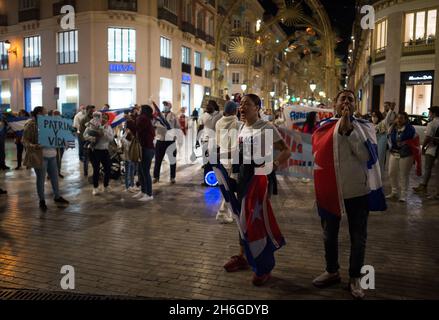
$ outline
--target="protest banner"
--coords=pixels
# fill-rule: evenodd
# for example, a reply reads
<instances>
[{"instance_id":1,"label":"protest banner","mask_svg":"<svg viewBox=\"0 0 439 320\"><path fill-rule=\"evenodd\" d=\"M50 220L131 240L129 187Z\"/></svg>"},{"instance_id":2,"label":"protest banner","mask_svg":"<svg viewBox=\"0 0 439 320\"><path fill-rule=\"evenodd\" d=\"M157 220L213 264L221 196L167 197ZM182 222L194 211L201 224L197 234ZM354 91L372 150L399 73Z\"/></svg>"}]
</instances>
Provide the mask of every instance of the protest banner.
<instances>
[{"instance_id":1,"label":"protest banner","mask_svg":"<svg viewBox=\"0 0 439 320\"><path fill-rule=\"evenodd\" d=\"M277 171L278 175L292 176L298 178L313 179L314 161L314 157L312 151L312 134L305 134L296 130L290 130L284 127L277 127L280 133L290 150L291 154L287 164L280 167Z\"/></svg>"},{"instance_id":2,"label":"protest banner","mask_svg":"<svg viewBox=\"0 0 439 320\"><path fill-rule=\"evenodd\" d=\"M77 111L77 104L75 103L63 103L62 106L62 116L65 118L70 119L74 119L75 115Z\"/></svg>"},{"instance_id":3,"label":"protest banner","mask_svg":"<svg viewBox=\"0 0 439 320\"><path fill-rule=\"evenodd\" d=\"M57 148L64 148L68 146L72 146L75 141L75 136L73 135L74 129L72 128L73 122L71 119L67 119L60 117L38 116L37 120L38 124L38 138L39 144L44 147Z\"/></svg>"},{"instance_id":4,"label":"protest banner","mask_svg":"<svg viewBox=\"0 0 439 320\"><path fill-rule=\"evenodd\" d=\"M220 109L220 112L223 112L226 101L226 100L223 99L218 97L209 96L205 95L203 98L202 103L200 107L201 107L204 111L207 106L209 101L211 100L215 101L218 105Z\"/></svg>"},{"instance_id":5,"label":"protest banner","mask_svg":"<svg viewBox=\"0 0 439 320\"><path fill-rule=\"evenodd\" d=\"M287 105L283 107L283 116L285 120L285 125L288 130L300 129L303 125L307 117L308 113L312 112L316 112L318 116L318 121L325 119L330 118L334 116L334 111L331 109L326 109L307 106L293 105Z\"/></svg>"}]
</instances>

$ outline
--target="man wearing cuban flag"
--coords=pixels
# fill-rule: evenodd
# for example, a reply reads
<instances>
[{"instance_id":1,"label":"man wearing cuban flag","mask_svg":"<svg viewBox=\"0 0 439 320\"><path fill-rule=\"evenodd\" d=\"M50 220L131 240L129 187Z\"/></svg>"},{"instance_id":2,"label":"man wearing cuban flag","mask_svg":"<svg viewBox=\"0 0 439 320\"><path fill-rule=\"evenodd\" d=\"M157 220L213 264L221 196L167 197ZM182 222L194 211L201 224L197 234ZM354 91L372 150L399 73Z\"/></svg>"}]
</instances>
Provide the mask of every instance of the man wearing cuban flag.
<instances>
[{"instance_id":1,"label":"man wearing cuban flag","mask_svg":"<svg viewBox=\"0 0 439 320\"><path fill-rule=\"evenodd\" d=\"M375 131L371 123L353 117L355 109L355 94L349 90L342 90L335 99L335 110L337 115L333 118L322 123L320 127L313 135L313 150L315 157L315 169L314 173L316 200L324 235L324 241L326 264L326 271L312 282L315 286L321 288L341 282L338 260L338 237L341 218L343 215L347 216L349 228L351 247L349 275L350 276L349 289L353 298L360 299L364 298L364 292L361 286L361 270L364 263L367 234L367 227L369 211L386 211L386 206L377 154L377 141Z\"/></svg>"}]
</instances>

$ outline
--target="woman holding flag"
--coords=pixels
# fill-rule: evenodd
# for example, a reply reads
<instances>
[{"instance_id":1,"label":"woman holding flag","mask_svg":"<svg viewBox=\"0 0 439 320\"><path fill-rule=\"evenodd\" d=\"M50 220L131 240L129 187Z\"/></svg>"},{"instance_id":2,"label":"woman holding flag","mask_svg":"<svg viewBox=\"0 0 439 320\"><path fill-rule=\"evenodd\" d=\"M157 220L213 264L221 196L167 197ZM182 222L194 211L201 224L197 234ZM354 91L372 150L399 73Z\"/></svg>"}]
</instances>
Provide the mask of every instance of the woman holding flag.
<instances>
[{"instance_id":1,"label":"woman holding flag","mask_svg":"<svg viewBox=\"0 0 439 320\"><path fill-rule=\"evenodd\" d=\"M326 264L326 271L313 281L314 287L323 288L339 283L341 279L339 272L338 255L338 237L341 219L342 215L346 215L348 220L351 246L349 277L350 275L349 289L353 298L360 299L364 298L364 291L360 284L361 272L364 262L367 236L367 227L369 211L384 211L386 207L377 155L377 145L375 129L371 123L353 117L355 109L355 94L349 90L343 90L337 96L335 100L336 117L322 123L320 127L313 135L313 152L315 156L315 168L314 172L316 200L324 235L324 241Z\"/></svg>"},{"instance_id":2,"label":"woman holding flag","mask_svg":"<svg viewBox=\"0 0 439 320\"><path fill-rule=\"evenodd\" d=\"M237 190L237 200L232 192L228 192L230 181L224 169L221 165L214 169L218 177L225 200L235 214L239 229L241 250L240 254L231 258L224 267L227 272L232 272L247 269L249 264L254 272L252 283L256 286L261 286L269 280L275 264L274 252L282 247L285 243L272 210L268 192L268 175L280 165L288 160L290 156L290 151L277 130L271 123L260 119L261 100L257 95L247 94L241 101L240 106L241 120L245 123L242 127L238 138L239 144L239 174ZM273 159L273 149L279 151L276 160Z\"/></svg>"}]
</instances>

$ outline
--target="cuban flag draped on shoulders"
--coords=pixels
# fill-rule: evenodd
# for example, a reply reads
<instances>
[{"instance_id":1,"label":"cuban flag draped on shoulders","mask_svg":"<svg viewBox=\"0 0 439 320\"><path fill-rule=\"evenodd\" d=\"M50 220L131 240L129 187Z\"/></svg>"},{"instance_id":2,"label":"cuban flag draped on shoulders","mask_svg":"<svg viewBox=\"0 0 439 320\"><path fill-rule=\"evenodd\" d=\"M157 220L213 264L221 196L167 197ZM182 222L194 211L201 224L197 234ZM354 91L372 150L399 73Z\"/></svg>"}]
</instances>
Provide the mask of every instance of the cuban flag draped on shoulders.
<instances>
[{"instance_id":1,"label":"cuban flag draped on shoulders","mask_svg":"<svg viewBox=\"0 0 439 320\"><path fill-rule=\"evenodd\" d=\"M131 108L128 108L124 109L117 109L113 110L103 111L101 111L109 116L109 122L112 128L116 128L117 127L125 122L126 122L125 113L125 112L130 111L133 109Z\"/></svg>"},{"instance_id":2,"label":"cuban flag draped on shoulders","mask_svg":"<svg viewBox=\"0 0 439 320\"><path fill-rule=\"evenodd\" d=\"M316 198L319 215L323 217L334 216L341 218L342 214L346 213L343 194L340 181L341 178L338 151L338 133L340 122L338 118L332 118L321 123L320 127L314 134L312 139L313 151L315 158L315 168L314 173ZM358 135L362 140L369 153L369 161L364 164L367 168L367 179L370 191L369 196L369 211L385 211L387 207L383 190L380 168L378 158L377 140L376 136L375 129L371 123L362 119L352 118L352 124Z\"/></svg>"},{"instance_id":3,"label":"cuban flag draped on shoulders","mask_svg":"<svg viewBox=\"0 0 439 320\"><path fill-rule=\"evenodd\" d=\"M272 271L275 265L275 261L274 252L286 244L282 235L273 212L271 204L268 195L268 178L264 175L255 175L247 186L246 191L241 203L239 203L234 192L232 181L229 177L227 172L223 166L221 164L213 166L220 188L225 200L237 223L241 238L243 242L248 263L251 265L253 270L257 276L268 274Z\"/></svg>"},{"instance_id":4,"label":"cuban flag draped on shoulders","mask_svg":"<svg viewBox=\"0 0 439 320\"><path fill-rule=\"evenodd\" d=\"M14 133L18 136L22 136L23 134L24 129L25 125L31 118L25 117L17 117L12 115L8 115L7 119L8 125Z\"/></svg>"}]
</instances>

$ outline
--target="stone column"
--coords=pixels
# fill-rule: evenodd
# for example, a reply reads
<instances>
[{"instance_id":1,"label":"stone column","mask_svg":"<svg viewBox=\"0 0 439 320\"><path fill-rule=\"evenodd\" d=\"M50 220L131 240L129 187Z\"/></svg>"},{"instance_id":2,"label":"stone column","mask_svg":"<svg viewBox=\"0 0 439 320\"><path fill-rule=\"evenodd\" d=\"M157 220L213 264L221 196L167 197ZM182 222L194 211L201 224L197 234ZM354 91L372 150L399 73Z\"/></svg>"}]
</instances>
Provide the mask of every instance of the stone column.
<instances>
[{"instance_id":1,"label":"stone column","mask_svg":"<svg viewBox=\"0 0 439 320\"><path fill-rule=\"evenodd\" d=\"M385 82L384 93L384 101L396 102L396 108L400 108L400 84L401 80L400 71L400 65L402 50L402 36L403 12L398 12L389 14L387 26L387 37L386 60Z\"/></svg>"}]
</instances>

